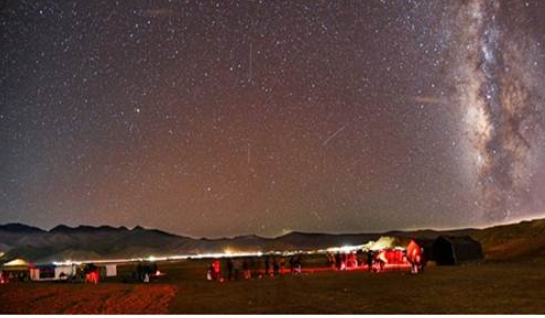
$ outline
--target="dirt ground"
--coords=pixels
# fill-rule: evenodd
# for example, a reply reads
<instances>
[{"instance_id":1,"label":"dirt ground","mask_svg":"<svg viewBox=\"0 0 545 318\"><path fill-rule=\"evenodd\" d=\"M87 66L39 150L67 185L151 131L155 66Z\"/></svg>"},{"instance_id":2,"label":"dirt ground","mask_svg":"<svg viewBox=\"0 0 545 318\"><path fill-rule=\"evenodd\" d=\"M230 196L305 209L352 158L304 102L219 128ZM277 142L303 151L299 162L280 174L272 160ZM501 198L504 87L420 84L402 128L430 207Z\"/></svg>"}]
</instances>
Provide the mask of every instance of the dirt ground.
<instances>
[{"instance_id":1,"label":"dirt ground","mask_svg":"<svg viewBox=\"0 0 545 318\"><path fill-rule=\"evenodd\" d=\"M339 272L319 272L294 276L289 274L275 278L267 277L259 279L221 283L205 281L206 263L201 261L186 261L179 263L161 264L160 269L169 273L166 277L149 285L114 282L106 282L96 286L79 284L47 283L15 283L0 287L0 313L172 313L176 314L191 313L360 313L408 314L419 313L429 314L446 313L456 314L473 313L491 314L496 313L545 314L545 261L509 262L498 262L447 267L428 267L423 275L412 275L405 270L376 274L363 271Z\"/></svg>"},{"instance_id":2,"label":"dirt ground","mask_svg":"<svg viewBox=\"0 0 545 318\"><path fill-rule=\"evenodd\" d=\"M168 306L176 292L174 286L161 284L147 286L112 283L101 284L97 285L44 283L14 283L0 287L0 313L27 314L137 314L141 313L158 314L168 313Z\"/></svg>"}]
</instances>

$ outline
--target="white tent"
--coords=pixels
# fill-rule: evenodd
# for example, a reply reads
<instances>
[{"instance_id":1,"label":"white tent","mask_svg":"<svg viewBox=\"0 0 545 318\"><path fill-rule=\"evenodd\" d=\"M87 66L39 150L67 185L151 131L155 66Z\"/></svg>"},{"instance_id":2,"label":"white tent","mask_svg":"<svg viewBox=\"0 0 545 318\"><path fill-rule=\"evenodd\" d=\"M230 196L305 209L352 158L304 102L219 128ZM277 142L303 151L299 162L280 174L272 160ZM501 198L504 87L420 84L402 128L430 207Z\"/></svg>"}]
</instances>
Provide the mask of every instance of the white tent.
<instances>
[{"instance_id":1,"label":"white tent","mask_svg":"<svg viewBox=\"0 0 545 318\"><path fill-rule=\"evenodd\" d=\"M366 244L362 245L364 250L379 251L386 249L394 249L399 246L397 238L385 236L381 236L377 241L370 241Z\"/></svg>"},{"instance_id":2,"label":"white tent","mask_svg":"<svg viewBox=\"0 0 545 318\"><path fill-rule=\"evenodd\" d=\"M11 261L4 264L3 263L3 267L7 268L24 267L28 267L29 263L22 259L15 259Z\"/></svg>"},{"instance_id":3,"label":"white tent","mask_svg":"<svg viewBox=\"0 0 545 318\"><path fill-rule=\"evenodd\" d=\"M30 275L32 280L37 281L47 281L66 280L76 274L76 270L75 266L71 265L45 265L41 266L37 266L30 269Z\"/></svg>"}]
</instances>

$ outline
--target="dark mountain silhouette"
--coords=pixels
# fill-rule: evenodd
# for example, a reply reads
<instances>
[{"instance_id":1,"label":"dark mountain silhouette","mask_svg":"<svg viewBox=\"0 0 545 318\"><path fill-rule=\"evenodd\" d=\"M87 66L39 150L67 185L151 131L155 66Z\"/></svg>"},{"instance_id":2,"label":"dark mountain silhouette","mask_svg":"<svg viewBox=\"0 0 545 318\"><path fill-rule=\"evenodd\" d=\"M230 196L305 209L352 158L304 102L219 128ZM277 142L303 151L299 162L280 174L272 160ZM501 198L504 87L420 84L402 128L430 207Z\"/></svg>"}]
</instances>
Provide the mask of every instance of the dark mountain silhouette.
<instances>
[{"instance_id":1,"label":"dark mountain silhouette","mask_svg":"<svg viewBox=\"0 0 545 318\"><path fill-rule=\"evenodd\" d=\"M36 227L28 226L23 224L17 223L10 223L12 224L0 225L0 229L5 232L24 233L31 233L46 232Z\"/></svg>"},{"instance_id":2,"label":"dark mountain silhouette","mask_svg":"<svg viewBox=\"0 0 545 318\"><path fill-rule=\"evenodd\" d=\"M178 255L190 255L206 253L221 253L229 250L235 252L301 250L323 249L334 246L353 245L360 245L384 235L391 236L406 240L410 238L433 239L439 235L462 236L469 235L481 242L487 257L491 259L506 259L514 257L545 256L545 219L493 227L484 229L465 229L444 231L428 230L404 231L391 231L383 233L331 234L294 232L275 238L265 238L253 235L216 239L198 239L176 235L155 229L147 229L140 226L130 229L123 227L99 226L100 227L86 226L71 227L64 225L60 225L48 231L21 224L12 224L0 225L0 251L5 253L1 260L21 258L34 262L44 262L69 260L85 260L143 258L151 256L163 257Z\"/></svg>"}]
</instances>

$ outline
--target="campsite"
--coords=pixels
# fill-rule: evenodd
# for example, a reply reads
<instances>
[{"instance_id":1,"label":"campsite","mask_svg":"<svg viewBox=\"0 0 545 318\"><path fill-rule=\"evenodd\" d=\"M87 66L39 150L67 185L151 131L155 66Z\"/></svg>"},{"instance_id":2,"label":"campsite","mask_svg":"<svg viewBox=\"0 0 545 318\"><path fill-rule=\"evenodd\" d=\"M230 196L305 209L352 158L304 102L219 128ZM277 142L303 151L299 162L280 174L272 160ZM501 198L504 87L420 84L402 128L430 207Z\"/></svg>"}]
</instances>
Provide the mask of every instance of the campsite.
<instances>
[{"instance_id":1,"label":"campsite","mask_svg":"<svg viewBox=\"0 0 545 318\"><path fill-rule=\"evenodd\" d=\"M545 314L545 0L360 0L352 1L330 0L114 0L0 0L0 314L325 314Z\"/></svg>"},{"instance_id":2,"label":"campsite","mask_svg":"<svg viewBox=\"0 0 545 318\"><path fill-rule=\"evenodd\" d=\"M98 284L62 280L16 282L0 285L0 313L171 313L175 314L192 313L374 313L392 314L397 313L449 313L453 314L482 313L545 313L545 306L541 300L545 295L545 258L537 249L543 242L534 239L543 230L544 220L535 221L491 228L474 233L478 241L467 236L438 236L434 240L426 239L404 241L406 254L411 252L411 246L424 246L424 252L428 251L431 258L423 273L413 274L407 263L398 263L394 249L383 270L370 271L365 262L365 253L356 253L358 267L339 269L329 261L328 254L307 254L301 258L302 273L291 273L288 256L283 257L284 269L273 275L265 275L264 256L255 256L250 279L245 279L243 273L239 273L237 279L207 280L207 272L216 260L221 266L222 277L227 278L225 271L227 260L250 260L244 257L214 258L117 263L115 267L115 275L107 276L106 265L96 264L103 276ZM150 268L161 274L145 283L133 279L139 267L143 274ZM392 239L382 238L367 246L382 247ZM506 243L515 233L519 238L516 243ZM23 269L21 261L16 261L13 268ZM344 248L332 249L333 253L341 252ZM536 245L530 246L531 239Z\"/></svg>"},{"instance_id":3,"label":"campsite","mask_svg":"<svg viewBox=\"0 0 545 318\"><path fill-rule=\"evenodd\" d=\"M430 266L423 275L412 275L407 271L393 271L377 274L364 271L350 271L340 272L328 271L304 274L300 276L286 275L276 278L266 277L262 279L221 283L206 281L204 277L207 261L199 260L160 264L161 268L169 274L162 280L148 284L129 284L118 281L105 282L97 285L57 283L30 283L12 284L0 287L0 313L171 313L385 313L545 313L545 306L542 301L545 296L545 273L543 269L545 261L491 262L454 266Z\"/></svg>"}]
</instances>

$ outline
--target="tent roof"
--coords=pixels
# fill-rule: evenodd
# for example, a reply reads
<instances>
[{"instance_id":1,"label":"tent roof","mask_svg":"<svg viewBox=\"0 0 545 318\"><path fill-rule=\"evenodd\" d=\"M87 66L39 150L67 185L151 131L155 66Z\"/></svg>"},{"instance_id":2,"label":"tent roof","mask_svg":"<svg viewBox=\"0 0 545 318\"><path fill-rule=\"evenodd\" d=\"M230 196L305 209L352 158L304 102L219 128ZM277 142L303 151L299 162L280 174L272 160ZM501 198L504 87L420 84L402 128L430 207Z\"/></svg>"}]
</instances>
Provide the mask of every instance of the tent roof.
<instances>
[{"instance_id":1,"label":"tent roof","mask_svg":"<svg viewBox=\"0 0 545 318\"><path fill-rule=\"evenodd\" d=\"M15 259L3 264L3 267L21 267L28 266L29 264L29 263L22 259Z\"/></svg>"},{"instance_id":2,"label":"tent roof","mask_svg":"<svg viewBox=\"0 0 545 318\"><path fill-rule=\"evenodd\" d=\"M387 249L392 249L396 247L400 246L398 238L386 236L382 236L376 241L371 241L364 245L363 244L363 248L368 250L377 251Z\"/></svg>"},{"instance_id":3,"label":"tent roof","mask_svg":"<svg viewBox=\"0 0 545 318\"><path fill-rule=\"evenodd\" d=\"M438 238L444 239L448 241L452 244L478 244L480 243L469 236L439 236Z\"/></svg>"}]
</instances>

